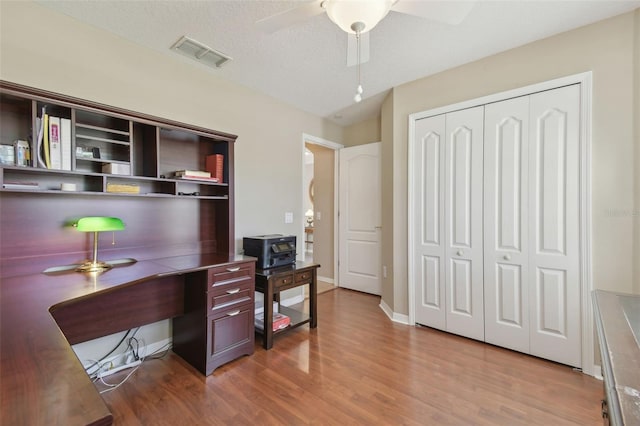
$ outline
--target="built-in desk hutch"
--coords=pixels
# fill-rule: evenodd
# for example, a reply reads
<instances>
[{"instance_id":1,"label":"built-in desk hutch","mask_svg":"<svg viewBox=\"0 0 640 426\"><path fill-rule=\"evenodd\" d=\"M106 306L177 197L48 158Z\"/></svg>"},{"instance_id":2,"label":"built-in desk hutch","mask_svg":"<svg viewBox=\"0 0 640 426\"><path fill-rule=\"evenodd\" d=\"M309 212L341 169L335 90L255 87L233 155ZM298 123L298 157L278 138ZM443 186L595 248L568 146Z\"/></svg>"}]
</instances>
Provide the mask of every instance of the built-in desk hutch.
<instances>
[{"instance_id":1,"label":"built-in desk hutch","mask_svg":"<svg viewBox=\"0 0 640 426\"><path fill-rule=\"evenodd\" d=\"M0 423L111 424L112 417L68 345L173 317L174 351L206 375L220 365L254 351L254 258L235 256L233 171L235 135L229 134L0 81L0 275L1 355L3 362L0 379L2 397ZM134 257L138 262L99 273L65 272L45 275L45 268L76 263L92 256L92 232L79 232L70 225L85 216L112 216L122 219L126 228L118 232L102 232L99 241L100 261ZM61 405L49 396L63 395L72 388L75 396ZM197 173L207 170L207 159L215 159L215 174L208 178ZM47 358L46 365L40 362L43 352Z\"/></svg>"},{"instance_id":2,"label":"built-in desk hutch","mask_svg":"<svg viewBox=\"0 0 640 426\"><path fill-rule=\"evenodd\" d=\"M4 82L0 82L0 143L4 149L20 140L29 143L31 159L26 166L0 164L0 188L3 204L3 225L2 260L17 258L84 251L86 236L71 232L60 225L69 218L94 215L121 217L126 225L126 230L116 234L116 248L169 246L175 244L204 245L216 252L232 253L234 246L233 183L233 146L236 136ZM50 124L54 118L61 123L62 164L46 166L44 148L38 149L38 136L44 112ZM204 171L207 155L222 154L223 175L221 181L176 177L174 172L186 170ZM42 147L47 135L40 138Z\"/></svg>"}]
</instances>

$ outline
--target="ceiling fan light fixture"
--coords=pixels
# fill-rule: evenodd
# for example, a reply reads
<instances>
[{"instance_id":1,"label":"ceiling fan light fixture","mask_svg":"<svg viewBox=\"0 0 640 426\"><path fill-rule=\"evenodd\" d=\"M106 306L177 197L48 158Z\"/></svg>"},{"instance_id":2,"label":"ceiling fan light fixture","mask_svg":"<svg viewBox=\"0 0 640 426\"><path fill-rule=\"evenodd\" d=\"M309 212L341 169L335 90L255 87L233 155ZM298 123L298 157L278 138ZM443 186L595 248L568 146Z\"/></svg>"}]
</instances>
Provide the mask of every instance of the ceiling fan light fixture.
<instances>
[{"instance_id":1,"label":"ceiling fan light fixture","mask_svg":"<svg viewBox=\"0 0 640 426\"><path fill-rule=\"evenodd\" d=\"M351 27L356 23L361 23L365 26L359 32L364 33L371 30L386 16L393 4L393 0L326 0L321 4L325 9L330 20L340 27L344 31L352 34L356 34L356 29Z\"/></svg>"}]
</instances>

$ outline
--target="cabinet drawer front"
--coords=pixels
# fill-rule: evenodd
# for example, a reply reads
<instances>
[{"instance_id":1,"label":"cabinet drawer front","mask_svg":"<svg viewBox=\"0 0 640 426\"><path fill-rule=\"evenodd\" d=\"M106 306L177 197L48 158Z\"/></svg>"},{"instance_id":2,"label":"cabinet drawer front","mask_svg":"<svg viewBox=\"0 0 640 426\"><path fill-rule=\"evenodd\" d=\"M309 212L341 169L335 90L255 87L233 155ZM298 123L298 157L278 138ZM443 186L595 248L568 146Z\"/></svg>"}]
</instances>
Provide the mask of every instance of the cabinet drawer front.
<instances>
[{"instance_id":1,"label":"cabinet drawer front","mask_svg":"<svg viewBox=\"0 0 640 426\"><path fill-rule=\"evenodd\" d=\"M246 303L253 302L254 295L253 282L251 279L247 279L237 282L231 282L222 286L215 288L215 291L210 291L207 296L208 300L208 309L209 313L214 310L224 307L232 303Z\"/></svg>"},{"instance_id":2,"label":"cabinet drawer front","mask_svg":"<svg viewBox=\"0 0 640 426\"><path fill-rule=\"evenodd\" d=\"M306 282L310 282L312 278L313 274L313 270L305 270L307 271L296 272L295 277L295 282L297 283Z\"/></svg>"},{"instance_id":3,"label":"cabinet drawer front","mask_svg":"<svg viewBox=\"0 0 640 426\"><path fill-rule=\"evenodd\" d=\"M274 287L276 288L293 285L294 281L294 277L293 273L288 275L280 276L274 279Z\"/></svg>"},{"instance_id":4,"label":"cabinet drawer front","mask_svg":"<svg viewBox=\"0 0 640 426\"><path fill-rule=\"evenodd\" d=\"M254 262L250 262L248 263L244 263L209 269L209 283L211 283L214 288L220 285L246 280L247 278L254 279Z\"/></svg>"},{"instance_id":5,"label":"cabinet drawer front","mask_svg":"<svg viewBox=\"0 0 640 426\"><path fill-rule=\"evenodd\" d=\"M244 305L224 310L217 314L209 317L209 339L210 357L218 356L225 352L247 343L252 344L254 335L254 325L253 304L246 304Z\"/></svg>"}]
</instances>

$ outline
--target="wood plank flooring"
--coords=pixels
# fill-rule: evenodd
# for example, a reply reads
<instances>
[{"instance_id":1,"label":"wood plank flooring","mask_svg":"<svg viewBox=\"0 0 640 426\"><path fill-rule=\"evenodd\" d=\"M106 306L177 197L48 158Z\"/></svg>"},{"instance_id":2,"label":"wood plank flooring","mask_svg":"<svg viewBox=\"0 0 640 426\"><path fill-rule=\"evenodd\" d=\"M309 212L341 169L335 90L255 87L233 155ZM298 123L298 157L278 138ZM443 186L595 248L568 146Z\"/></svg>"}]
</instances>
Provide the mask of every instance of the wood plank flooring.
<instances>
[{"instance_id":1,"label":"wood plank flooring","mask_svg":"<svg viewBox=\"0 0 640 426\"><path fill-rule=\"evenodd\" d=\"M468 425L602 425L600 417L601 382L565 366L427 328L411 327L391 322L379 308L380 298L339 288L319 295L319 321L317 329L310 331L307 325L275 339L273 350L265 351L256 337L255 355L244 357L219 368L210 377L204 377L172 352L164 359L146 361L119 389L102 395L114 414L116 425Z\"/></svg>"}]
</instances>

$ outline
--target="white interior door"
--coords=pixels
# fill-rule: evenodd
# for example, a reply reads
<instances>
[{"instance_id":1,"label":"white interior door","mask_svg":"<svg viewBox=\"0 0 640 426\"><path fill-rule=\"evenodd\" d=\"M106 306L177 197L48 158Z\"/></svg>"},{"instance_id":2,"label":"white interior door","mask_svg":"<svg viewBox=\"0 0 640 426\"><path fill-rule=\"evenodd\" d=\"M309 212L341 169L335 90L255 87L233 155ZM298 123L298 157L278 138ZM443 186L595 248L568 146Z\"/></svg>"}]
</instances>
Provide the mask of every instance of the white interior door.
<instances>
[{"instance_id":1,"label":"white interior door","mask_svg":"<svg viewBox=\"0 0 640 426\"><path fill-rule=\"evenodd\" d=\"M484 246L485 340L489 343L528 353L530 349L529 338L530 331L529 310L528 255L528 179L529 95L486 105L485 110L485 126L484 149L485 158L484 177Z\"/></svg>"},{"instance_id":2,"label":"white interior door","mask_svg":"<svg viewBox=\"0 0 640 426\"><path fill-rule=\"evenodd\" d=\"M532 302L531 354L574 366L581 367L581 323L579 215L579 167L580 85L573 85L531 95L530 106L530 171L529 200L531 215L529 219L530 249L530 267L529 271L530 291L529 297Z\"/></svg>"},{"instance_id":3,"label":"white interior door","mask_svg":"<svg viewBox=\"0 0 640 426\"><path fill-rule=\"evenodd\" d=\"M372 294L381 295L380 269L381 203L380 142L340 149L339 172L339 286Z\"/></svg>"},{"instance_id":4,"label":"white interior door","mask_svg":"<svg viewBox=\"0 0 640 426\"><path fill-rule=\"evenodd\" d=\"M444 208L444 171L446 128L445 114L418 120L415 124L413 168L417 173L413 176L416 199L413 206L413 221L415 225L414 246L415 308L415 322L446 331L445 284Z\"/></svg>"},{"instance_id":5,"label":"white interior door","mask_svg":"<svg viewBox=\"0 0 640 426\"><path fill-rule=\"evenodd\" d=\"M483 116L484 106L446 113L445 180L445 259L446 265L445 278L446 300L446 329L453 333L484 341L483 240L482 205L483 179Z\"/></svg>"}]
</instances>

